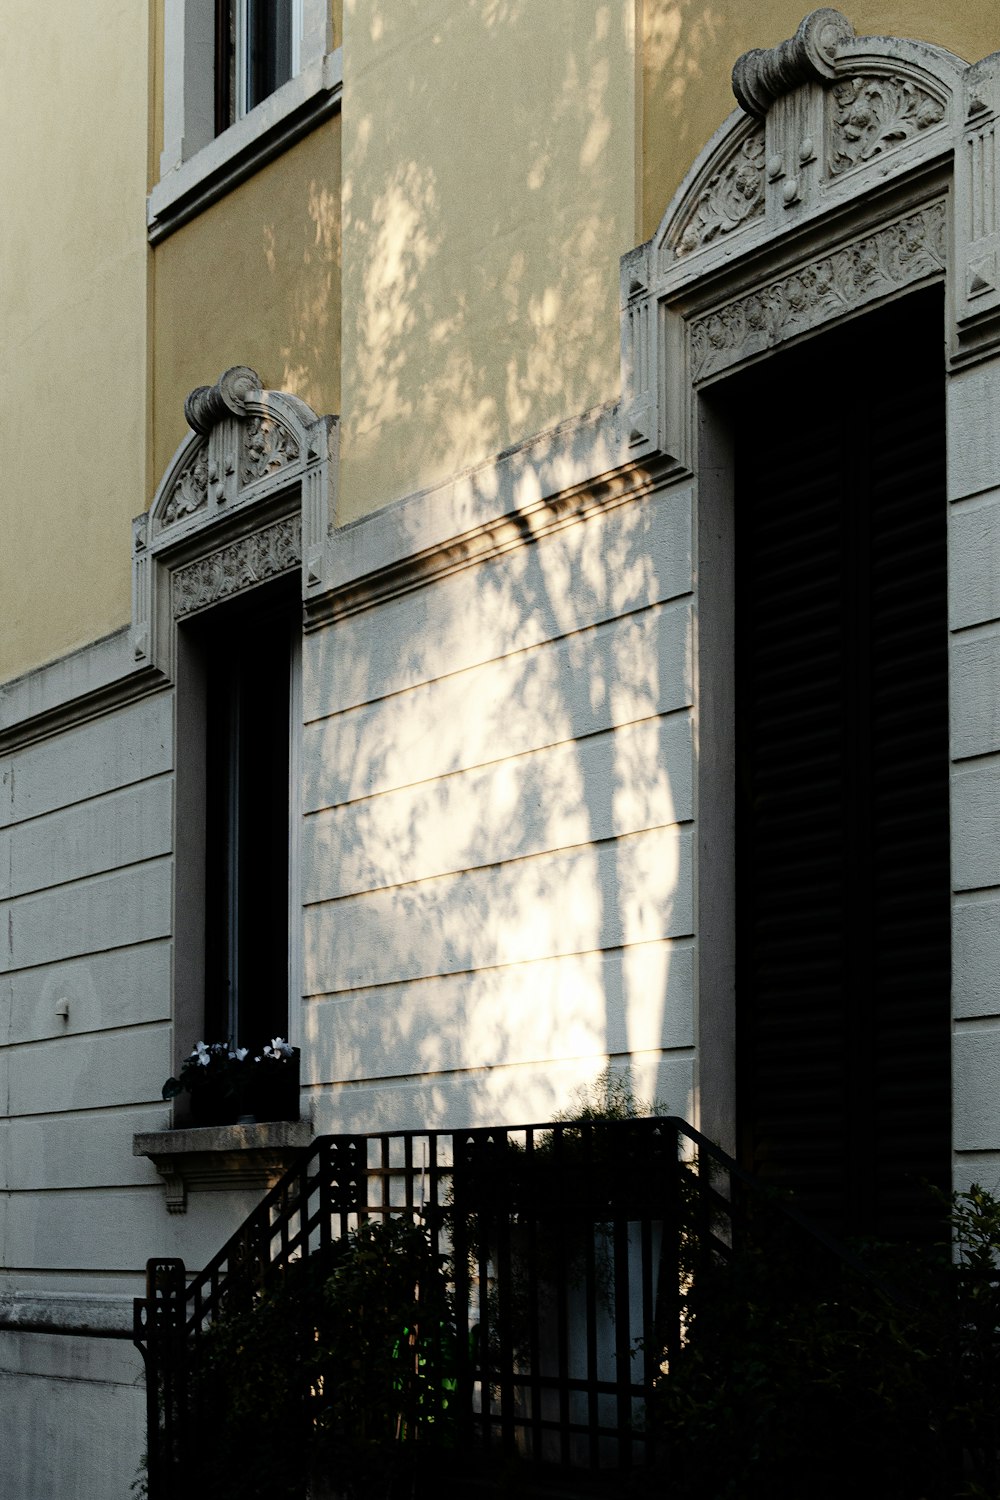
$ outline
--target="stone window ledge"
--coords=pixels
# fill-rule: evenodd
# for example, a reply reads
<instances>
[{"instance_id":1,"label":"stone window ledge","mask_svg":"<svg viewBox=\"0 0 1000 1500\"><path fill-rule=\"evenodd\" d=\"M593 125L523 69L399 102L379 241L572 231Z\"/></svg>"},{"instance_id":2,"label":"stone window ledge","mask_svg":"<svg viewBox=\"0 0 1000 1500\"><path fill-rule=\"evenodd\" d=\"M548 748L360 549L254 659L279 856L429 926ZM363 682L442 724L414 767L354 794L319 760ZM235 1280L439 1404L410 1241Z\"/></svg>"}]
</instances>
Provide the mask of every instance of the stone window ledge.
<instances>
[{"instance_id":1,"label":"stone window ledge","mask_svg":"<svg viewBox=\"0 0 1000 1500\"><path fill-rule=\"evenodd\" d=\"M303 70L195 154L166 173L152 189L147 200L147 230L149 242L155 246L283 152L340 108L342 89L342 48L306 64Z\"/></svg>"},{"instance_id":2,"label":"stone window ledge","mask_svg":"<svg viewBox=\"0 0 1000 1500\"><path fill-rule=\"evenodd\" d=\"M188 1191L241 1190L272 1187L314 1138L310 1121L280 1122L188 1128L135 1134L133 1141L133 1155L151 1159L164 1181L168 1212L186 1213Z\"/></svg>"}]
</instances>

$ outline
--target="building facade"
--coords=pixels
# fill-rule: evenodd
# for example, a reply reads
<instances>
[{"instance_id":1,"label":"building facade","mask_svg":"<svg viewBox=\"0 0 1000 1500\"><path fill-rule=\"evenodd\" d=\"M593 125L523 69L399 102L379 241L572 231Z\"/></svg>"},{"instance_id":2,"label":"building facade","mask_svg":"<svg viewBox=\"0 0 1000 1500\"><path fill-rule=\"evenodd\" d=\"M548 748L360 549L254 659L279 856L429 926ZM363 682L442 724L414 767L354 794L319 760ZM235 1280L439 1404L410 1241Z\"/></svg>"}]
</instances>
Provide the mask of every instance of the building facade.
<instances>
[{"instance_id":1,"label":"building facade","mask_svg":"<svg viewBox=\"0 0 1000 1500\"><path fill-rule=\"evenodd\" d=\"M246 1214L286 1151L316 1133L547 1120L608 1065L631 1068L637 1093L688 1120L843 1231L924 1234L917 1184L1000 1180L1000 853L1000 251L998 23L986 3L934 20L909 3L800 16L782 2L716 18L664 0L349 0L101 2L90 7L10 8L4 35L8 226L0 282L4 452L0 668L0 1099L1 1488L21 1497L126 1495L143 1451L144 1396L130 1313L149 1256L205 1263ZM160 1089L198 1040L276 1036L301 1049L301 1122L194 1139Z\"/></svg>"}]
</instances>

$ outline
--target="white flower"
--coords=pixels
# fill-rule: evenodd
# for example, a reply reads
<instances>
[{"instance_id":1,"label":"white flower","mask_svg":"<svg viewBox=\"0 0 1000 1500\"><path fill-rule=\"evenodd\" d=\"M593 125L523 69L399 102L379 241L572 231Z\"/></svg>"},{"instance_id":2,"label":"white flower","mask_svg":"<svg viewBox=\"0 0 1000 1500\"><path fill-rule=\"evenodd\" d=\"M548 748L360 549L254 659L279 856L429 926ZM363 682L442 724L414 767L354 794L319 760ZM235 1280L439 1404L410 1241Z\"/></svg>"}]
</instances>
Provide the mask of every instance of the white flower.
<instances>
[{"instance_id":1,"label":"white flower","mask_svg":"<svg viewBox=\"0 0 1000 1500\"><path fill-rule=\"evenodd\" d=\"M237 1047L234 1054L236 1059L241 1062L248 1056L248 1049L244 1047Z\"/></svg>"},{"instance_id":2,"label":"white flower","mask_svg":"<svg viewBox=\"0 0 1000 1500\"><path fill-rule=\"evenodd\" d=\"M192 1052L191 1057L196 1058L199 1065L208 1066L210 1061L210 1048L202 1041L198 1041Z\"/></svg>"}]
</instances>

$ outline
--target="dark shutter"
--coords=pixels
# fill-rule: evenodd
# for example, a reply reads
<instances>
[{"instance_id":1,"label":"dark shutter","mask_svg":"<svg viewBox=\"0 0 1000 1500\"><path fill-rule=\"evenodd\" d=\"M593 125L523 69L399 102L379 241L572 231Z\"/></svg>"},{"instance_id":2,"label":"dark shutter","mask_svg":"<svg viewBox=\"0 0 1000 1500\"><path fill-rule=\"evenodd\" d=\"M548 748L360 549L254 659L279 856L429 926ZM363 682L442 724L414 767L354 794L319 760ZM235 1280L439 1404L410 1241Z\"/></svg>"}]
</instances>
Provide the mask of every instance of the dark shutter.
<instances>
[{"instance_id":1,"label":"dark shutter","mask_svg":"<svg viewBox=\"0 0 1000 1500\"><path fill-rule=\"evenodd\" d=\"M732 390L736 439L737 905L737 1013L741 1139L754 1168L795 1192L802 1206L841 1232L919 1238L937 1231L936 1214L923 1183L947 1184L950 1146L950 977L944 393L941 303L937 291L918 295L759 365Z\"/></svg>"}]
</instances>

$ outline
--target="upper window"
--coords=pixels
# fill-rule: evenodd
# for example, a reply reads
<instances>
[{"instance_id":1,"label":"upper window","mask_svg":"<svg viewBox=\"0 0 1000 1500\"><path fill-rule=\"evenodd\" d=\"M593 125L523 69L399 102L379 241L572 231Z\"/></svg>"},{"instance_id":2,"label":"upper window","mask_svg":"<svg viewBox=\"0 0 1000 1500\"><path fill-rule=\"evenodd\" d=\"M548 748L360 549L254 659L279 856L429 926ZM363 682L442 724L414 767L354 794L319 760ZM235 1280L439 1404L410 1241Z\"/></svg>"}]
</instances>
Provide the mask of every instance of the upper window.
<instances>
[{"instance_id":1,"label":"upper window","mask_svg":"<svg viewBox=\"0 0 1000 1500\"><path fill-rule=\"evenodd\" d=\"M163 63L163 143L159 179L150 192L147 208L149 239L155 245L339 109L342 82L341 51L333 51L332 0L164 0Z\"/></svg>"},{"instance_id":2,"label":"upper window","mask_svg":"<svg viewBox=\"0 0 1000 1500\"><path fill-rule=\"evenodd\" d=\"M227 129L298 73L302 17L302 0L215 0L215 135Z\"/></svg>"}]
</instances>

